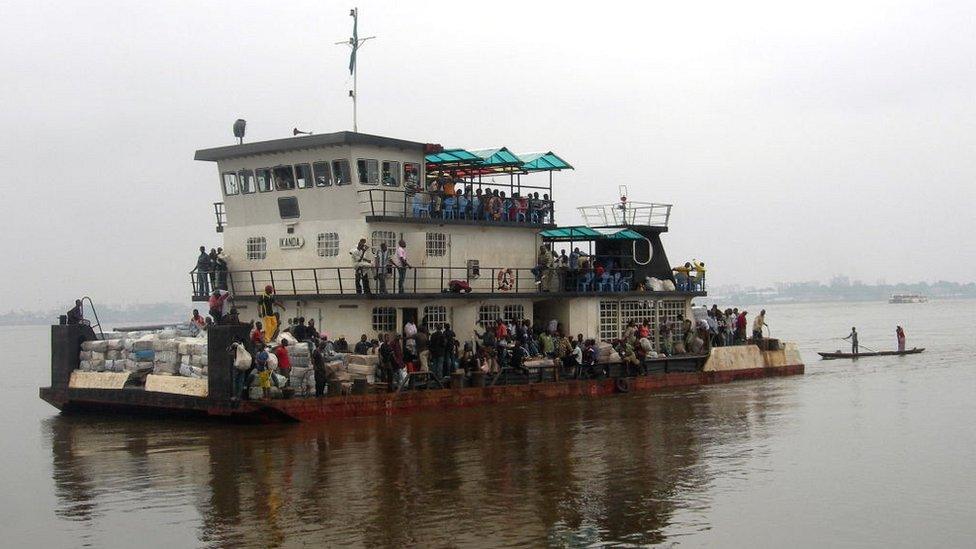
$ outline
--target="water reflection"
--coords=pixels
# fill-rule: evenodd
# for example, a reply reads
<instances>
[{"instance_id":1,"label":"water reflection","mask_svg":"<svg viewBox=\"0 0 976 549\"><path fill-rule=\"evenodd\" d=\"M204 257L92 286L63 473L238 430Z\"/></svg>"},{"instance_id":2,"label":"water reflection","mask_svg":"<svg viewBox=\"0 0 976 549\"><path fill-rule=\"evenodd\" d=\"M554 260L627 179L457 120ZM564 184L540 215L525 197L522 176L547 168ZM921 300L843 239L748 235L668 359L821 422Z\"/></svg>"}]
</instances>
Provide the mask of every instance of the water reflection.
<instances>
[{"instance_id":1,"label":"water reflection","mask_svg":"<svg viewBox=\"0 0 976 549\"><path fill-rule=\"evenodd\" d=\"M51 444L59 517L88 522L93 529L109 529L102 517L137 508L176 525L197 529L197 537L204 545L254 547L308 544L386 546L447 545L536 546L543 543L574 546L610 542L654 544L676 535L708 527L709 489L717 477L747 478L746 457L763 451L768 424L784 417L791 384L768 381L659 394L503 406L401 417L345 420L325 425L273 426L236 426L57 416L44 424Z\"/></svg>"}]
</instances>

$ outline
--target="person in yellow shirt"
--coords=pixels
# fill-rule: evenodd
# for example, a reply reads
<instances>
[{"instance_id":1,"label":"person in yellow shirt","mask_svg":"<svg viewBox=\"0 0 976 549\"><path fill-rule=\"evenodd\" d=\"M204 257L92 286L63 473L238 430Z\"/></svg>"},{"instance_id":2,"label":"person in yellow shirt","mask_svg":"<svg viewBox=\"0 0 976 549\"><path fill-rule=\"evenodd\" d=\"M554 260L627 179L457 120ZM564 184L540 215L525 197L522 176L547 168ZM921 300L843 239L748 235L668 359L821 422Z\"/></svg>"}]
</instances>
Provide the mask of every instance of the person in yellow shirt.
<instances>
[{"instance_id":1,"label":"person in yellow shirt","mask_svg":"<svg viewBox=\"0 0 976 549\"><path fill-rule=\"evenodd\" d=\"M690 291L690 273L692 269L691 264L686 262L683 266L676 267L672 269L676 274L675 277L677 291Z\"/></svg>"},{"instance_id":2,"label":"person in yellow shirt","mask_svg":"<svg viewBox=\"0 0 976 549\"><path fill-rule=\"evenodd\" d=\"M274 310L275 306L285 311L283 304L275 298L275 291L273 285L266 285L264 294L258 299L258 308L259 314L262 318L264 330L264 338L266 343L276 339L278 332L278 316Z\"/></svg>"}]
</instances>

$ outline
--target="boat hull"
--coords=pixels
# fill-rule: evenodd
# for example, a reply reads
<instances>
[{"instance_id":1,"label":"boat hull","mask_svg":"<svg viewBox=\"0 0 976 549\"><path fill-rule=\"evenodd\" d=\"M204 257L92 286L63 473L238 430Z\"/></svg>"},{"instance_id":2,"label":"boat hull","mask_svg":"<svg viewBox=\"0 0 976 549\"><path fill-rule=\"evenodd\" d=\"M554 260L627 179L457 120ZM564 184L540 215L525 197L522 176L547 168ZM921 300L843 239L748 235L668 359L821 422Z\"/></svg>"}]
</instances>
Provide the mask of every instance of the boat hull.
<instances>
[{"instance_id":1,"label":"boat hull","mask_svg":"<svg viewBox=\"0 0 976 549\"><path fill-rule=\"evenodd\" d=\"M857 353L859 354L836 352L819 352L818 354L825 360L839 359L860 358L882 356L901 356L921 353L926 349L922 348L913 348L913 349L902 351L889 351L875 352Z\"/></svg>"},{"instance_id":2,"label":"boat hull","mask_svg":"<svg viewBox=\"0 0 976 549\"><path fill-rule=\"evenodd\" d=\"M49 387L40 389L40 397L67 413L119 413L158 416L181 416L254 422L314 422L361 416L394 415L417 412L567 398L609 397L626 393L665 391L671 389L800 374L804 373L803 363L778 366L735 370L657 373L641 376L592 380L572 380L486 387L474 387L308 398L279 399L267 401L243 401L215 404L207 398L164 394L133 390L89 389L70 389L59 390Z\"/></svg>"}]
</instances>

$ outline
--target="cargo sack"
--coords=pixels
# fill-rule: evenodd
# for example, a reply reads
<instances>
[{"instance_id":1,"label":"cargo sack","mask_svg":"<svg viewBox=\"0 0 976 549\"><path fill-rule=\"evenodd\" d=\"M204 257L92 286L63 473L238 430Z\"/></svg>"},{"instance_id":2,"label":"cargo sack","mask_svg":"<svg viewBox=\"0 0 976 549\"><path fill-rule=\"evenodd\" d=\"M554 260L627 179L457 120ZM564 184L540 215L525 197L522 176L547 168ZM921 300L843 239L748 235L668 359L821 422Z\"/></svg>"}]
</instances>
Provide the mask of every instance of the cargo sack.
<instances>
[{"instance_id":1,"label":"cargo sack","mask_svg":"<svg viewBox=\"0 0 976 549\"><path fill-rule=\"evenodd\" d=\"M240 344L235 344L236 352L234 363L234 367L239 371L246 371L251 367L252 359L251 355Z\"/></svg>"}]
</instances>

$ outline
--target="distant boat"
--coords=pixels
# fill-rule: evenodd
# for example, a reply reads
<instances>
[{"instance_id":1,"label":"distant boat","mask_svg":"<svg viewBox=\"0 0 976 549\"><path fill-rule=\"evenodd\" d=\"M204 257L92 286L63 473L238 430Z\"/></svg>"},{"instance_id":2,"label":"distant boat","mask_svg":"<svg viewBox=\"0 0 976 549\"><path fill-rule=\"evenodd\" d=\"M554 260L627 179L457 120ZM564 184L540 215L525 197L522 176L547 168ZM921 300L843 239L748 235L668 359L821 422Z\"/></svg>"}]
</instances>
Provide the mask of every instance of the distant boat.
<instances>
[{"instance_id":1,"label":"distant boat","mask_svg":"<svg viewBox=\"0 0 976 549\"><path fill-rule=\"evenodd\" d=\"M858 358L880 356L897 356L913 354L917 354L923 352L926 348L914 348L909 350L901 351L864 352L856 354L841 352L820 352L818 353L824 360L850 358Z\"/></svg>"},{"instance_id":2,"label":"distant boat","mask_svg":"<svg viewBox=\"0 0 976 549\"><path fill-rule=\"evenodd\" d=\"M923 303L927 302L927 298L923 295L915 293L910 293L908 294L892 294L889 299L889 303L893 304L916 303Z\"/></svg>"}]
</instances>

